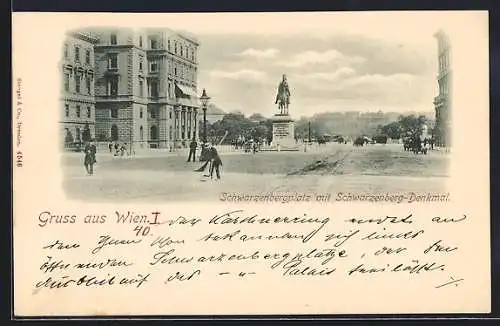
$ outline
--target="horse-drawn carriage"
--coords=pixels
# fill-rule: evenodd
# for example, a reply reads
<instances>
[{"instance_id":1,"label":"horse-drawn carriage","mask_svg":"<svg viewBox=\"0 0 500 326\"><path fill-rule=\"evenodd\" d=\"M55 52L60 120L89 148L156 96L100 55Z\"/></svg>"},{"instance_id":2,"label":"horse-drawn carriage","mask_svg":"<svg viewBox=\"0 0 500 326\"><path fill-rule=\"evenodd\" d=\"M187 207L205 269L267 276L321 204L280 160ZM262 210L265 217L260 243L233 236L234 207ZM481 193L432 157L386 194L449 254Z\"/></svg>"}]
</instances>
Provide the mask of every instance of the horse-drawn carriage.
<instances>
[{"instance_id":1,"label":"horse-drawn carriage","mask_svg":"<svg viewBox=\"0 0 500 326\"><path fill-rule=\"evenodd\" d=\"M429 148L429 142L427 141L423 141L418 137L406 137L404 138L403 139L403 145L404 151L410 151L416 154L422 154L427 155Z\"/></svg>"}]
</instances>

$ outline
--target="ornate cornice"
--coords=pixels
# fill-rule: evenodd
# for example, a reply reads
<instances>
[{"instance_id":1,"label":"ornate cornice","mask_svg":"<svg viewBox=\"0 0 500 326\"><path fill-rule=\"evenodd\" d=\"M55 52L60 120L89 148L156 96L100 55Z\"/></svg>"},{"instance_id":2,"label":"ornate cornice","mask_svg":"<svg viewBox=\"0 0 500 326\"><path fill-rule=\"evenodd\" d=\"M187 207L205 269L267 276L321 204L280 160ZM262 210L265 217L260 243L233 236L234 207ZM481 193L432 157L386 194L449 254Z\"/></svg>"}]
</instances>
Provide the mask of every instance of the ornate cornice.
<instances>
[{"instance_id":1,"label":"ornate cornice","mask_svg":"<svg viewBox=\"0 0 500 326\"><path fill-rule=\"evenodd\" d=\"M95 35L91 33L87 32L76 31L72 31L67 34L71 36L82 40L93 44L97 44L99 42L99 38Z\"/></svg>"}]
</instances>

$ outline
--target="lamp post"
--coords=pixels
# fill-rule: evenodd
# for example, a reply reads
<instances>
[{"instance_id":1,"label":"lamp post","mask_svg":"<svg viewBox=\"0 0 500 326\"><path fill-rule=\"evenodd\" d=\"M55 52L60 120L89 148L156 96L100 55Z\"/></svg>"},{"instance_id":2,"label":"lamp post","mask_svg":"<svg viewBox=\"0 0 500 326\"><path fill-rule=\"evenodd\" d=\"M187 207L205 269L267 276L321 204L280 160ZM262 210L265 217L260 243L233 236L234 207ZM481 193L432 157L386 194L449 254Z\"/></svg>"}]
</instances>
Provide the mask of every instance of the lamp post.
<instances>
[{"instance_id":1,"label":"lamp post","mask_svg":"<svg viewBox=\"0 0 500 326\"><path fill-rule=\"evenodd\" d=\"M308 142L311 143L311 123L309 120L308 125Z\"/></svg>"},{"instance_id":2,"label":"lamp post","mask_svg":"<svg viewBox=\"0 0 500 326\"><path fill-rule=\"evenodd\" d=\"M209 95L208 97L205 89L203 89L203 92L200 98L201 101L203 106L203 142L206 143L207 141L207 135L206 116L207 106L210 99Z\"/></svg>"},{"instance_id":3,"label":"lamp post","mask_svg":"<svg viewBox=\"0 0 500 326\"><path fill-rule=\"evenodd\" d=\"M206 91L204 88L203 91L202 95L200 99L202 103L203 115L203 143L206 144L207 142L207 127L206 122L207 124L206 118L206 114L208 102L211 98L207 96ZM207 157L207 155L206 146L203 146L201 152L200 157L200 161L206 161Z\"/></svg>"}]
</instances>

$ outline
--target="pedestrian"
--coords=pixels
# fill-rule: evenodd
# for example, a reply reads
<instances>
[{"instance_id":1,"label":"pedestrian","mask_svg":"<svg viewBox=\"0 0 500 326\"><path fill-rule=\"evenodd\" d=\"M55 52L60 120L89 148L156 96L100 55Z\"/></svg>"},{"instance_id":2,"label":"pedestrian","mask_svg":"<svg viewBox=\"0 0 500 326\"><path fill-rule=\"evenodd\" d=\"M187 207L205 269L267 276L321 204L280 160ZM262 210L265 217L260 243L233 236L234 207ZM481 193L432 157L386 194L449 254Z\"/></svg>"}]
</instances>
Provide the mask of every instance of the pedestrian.
<instances>
[{"instance_id":1,"label":"pedestrian","mask_svg":"<svg viewBox=\"0 0 500 326\"><path fill-rule=\"evenodd\" d=\"M195 139L196 138L193 138L190 144L190 149L188 158L187 162L190 162L192 157L194 163L196 160L196 150L198 145Z\"/></svg>"},{"instance_id":2,"label":"pedestrian","mask_svg":"<svg viewBox=\"0 0 500 326\"><path fill-rule=\"evenodd\" d=\"M217 180L221 180L220 173L220 167L222 166L222 162L220 157L214 145L211 145L209 155L209 159L211 160L210 173L210 178L213 179L213 173L215 169Z\"/></svg>"},{"instance_id":3,"label":"pedestrian","mask_svg":"<svg viewBox=\"0 0 500 326\"><path fill-rule=\"evenodd\" d=\"M113 148L113 143L111 142L110 141L108 145L110 154L112 154Z\"/></svg>"},{"instance_id":4,"label":"pedestrian","mask_svg":"<svg viewBox=\"0 0 500 326\"><path fill-rule=\"evenodd\" d=\"M96 154L97 150L93 140L92 140L87 143L87 144L84 151L85 154L84 159L84 165L88 174L89 175L93 175L93 166L96 162Z\"/></svg>"},{"instance_id":5,"label":"pedestrian","mask_svg":"<svg viewBox=\"0 0 500 326\"><path fill-rule=\"evenodd\" d=\"M118 156L119 152L119 144L116 140L115 143L114 148L115 152L114 150L114 156Z\"/></svg>"}]
</instances>

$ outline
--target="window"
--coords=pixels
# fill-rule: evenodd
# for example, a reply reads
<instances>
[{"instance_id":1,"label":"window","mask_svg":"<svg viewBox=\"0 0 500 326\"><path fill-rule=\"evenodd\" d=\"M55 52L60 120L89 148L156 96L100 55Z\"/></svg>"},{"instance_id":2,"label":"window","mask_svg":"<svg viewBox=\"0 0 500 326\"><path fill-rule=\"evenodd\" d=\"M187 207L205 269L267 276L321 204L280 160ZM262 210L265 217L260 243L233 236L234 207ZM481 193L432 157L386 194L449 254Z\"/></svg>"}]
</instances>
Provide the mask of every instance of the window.
<instances>
[{"instance_id":1,"label":"window","mask_svg":"<svg viewBox=\"0 0 500 326\"><path fill-rule=\"evenodd\" d=\"M77 127L76 130L76 139L75 139L77 142L80 141L81 137L80 128Z\"/></svg>"},{"instance_id":2,"label":"window","mask_svg":"<svg viewBox=\"0 0 500 326\"><path fill-rule=\"evenodd\" d=\"M152 127L151 125L150 132L150 136L151 140L157 140L158 138L158 131L156 126L154 124Z\"/></svg>"},{"instance_id":3,"label":"window","mask_svg":"<svg viewBox=\"0 0 500 326\"><path fill-rule=\"evenodd\" d=\"M157 46L158 44L157 40L153 39L151 39L151 44L150 42L151 48L152 49L157 49Z\"/></svg>"},{"instance_id":4,"label":"window","mask_svg":"<svg viewBox=\"0 0 500 326\"><path fill-rule=\"evenodd\" d=\"M174 67L174 75L177 76L177 67Z\"/></svg>"},{"instance_id":5,"label":"window","mask_svg":"<svg viewBox=\"0 0 500 326\"><path fill-rule=\"evenodd\" d=\"M174 42L174 53L177 54L177 42Z\"/></svg>"},{"instance_id":6,"label":"window","mask_svg":"<svg viewBox=\"0 0 500 326\"><path fill-rule=\"evenodd\" d=\"M107 92L108 96L117 96L118 94L118 76L114 76L110 78L108 82L108 87Z\"/></svg>"},{"instance_id":7,"label":"window","mask_svg":"<svg viewBox=\"0 0 500 326\"><path fill-rule=\"evenodd\" d=\"M170 53L171 49L171 44L170 40L167 41L168 46L168 50Z\"/></svg>"},{"instance_id":8,"label":"window","mask_svg":"<svg viewBox=\"0 0 500 326\"><path fill-rule=\"evenodd\" d=\"M158 82L153 80L150 83L150 96L153 97L158 97L159 95Z\"/></svg>"},{"instance_id":9,"label":"window","mask_svg":"<svg viewBox=\"0 0 500 326\"><path fill-rule=\"evenodd\" d=\"M173 135L173 131L172 126L169 126L169 137L170 139L174 138L172 137Z\"/></svg>"},{"instance_id":10,"label":"window","mask_svg":"<svg viewBox=\"0 0 500 326\"><path fill-rule=\"evenodd\" d=\"M139 47L142 47L143 45L143 41L142 36L139 36Z\"/></svg>"},{"instance_id":11,"label":"window","mask_svg":"<svg viewBox=\"0 0 500 326\"><path fill-rule=\"evenodd\" d=\"M157 72L158 70L158 63L156 62L151 62L150 67L150 71L153 72Z\"/></svg>"},{"instance_id":12,"label":"window","mask_svg":"<svg viewBox=\"0 0 500 326\"><path fill-rule=\"evenodd\" d=\"M86 84L87 92L90 96L91 94L91 76L87 76L86 79Z\"/></svg>"},{"instance_id":13,"label":"window","mask_svg":"<svg viewBox=\"0 0 500 326\"><path fill-rule=\"evenodd\" d=\"M70 111L69 104L65 104L65 117L69 117Z\"/></svg>"},{"instance_id":14,"label":"window","mask_svg":"<svg viewBox=\"0 0 500 326\"><path fill-rule=\"evenodd\" d=\"M117 43L117 35L113 33L113 34L110 35L110 42L112 45L116 45Z\"/></svg>"},{"instance_id":15,"label":"window","mask_svg":"<svg viewBox=\"0 0 500 326\"><path fill-rule=\"evenodd\" d=\"M157 117L157 108L151 108L150 113L151 118L156 119Z\"/></svg>"},{"instance_id":16,"label":"window","mask_svg":"<svg viewBox=\"0 0 500 326\"><path fill-rule=\"evenodd\" d=\"M92 114L91 113L91 108L89 105L87 108L87 118L91 118Z\"/></svg>"},{"instance_id":17,"label":"window","mask_svg":"<svg viewBox=\"0 0 500 326\"><path fill-rule=\"evenodd\" d=\"M142 71L143 69L143 59L141 58L139 62L139 70Z\"/></svg>"},{"instance_id":18,"label":"window","mask_svg":"<svg viewBox=\"0 0 500 326\"><path fill-rule=\"evenodd\" d=\"M64 76L64 87L65 91L69 92L70 90L70 77L69 73L65 73Z\"/></svg>"},{"instance_id":19,"label":"window","mask_svg":"<svg viewBox=\"0 0 500 326\"><path fill-rule=\"evenodd\" d=\"M143 117L143 110L144 109L140 108L139 116L141 120Z\"/></svg>"},{"instance_id":20,"label":"window","mask_svg":"<svg viewBox=\"0 0 500 326\"><path fill-rule=\"evenodd\" d=\"M169 110L169 119L172 119L172 110Z\"/></svg>"},{"instance_id":21,"label":"window","mask_svg":"<svg viewBox=\"0 0 500 326\"><path fill-rule=\"evenodd\" d=\"M76 93L80 93L81 89L81 76L79 75L75 75L75 89Z\"/></svg>"},{"instance_id":22,"label":"window","mask_svg":"<svg viewBox=\"0 0 500 326\"><path fill-rule=\"evenodd\" d=\"M69 48L68 44L64 44L64 58L67 59L68 59L69 55Z\"/></svg>"},{"instance_id":23,"label":"window","mask_svg":"<svg viewBox=\"0 0 500 326\"><path fill-rule=\"evenodd\" d=\"M90 58L91 54L90 50L86 50L85 62L86 64L90 64Z\"/></svg>"},{"instance_id":24,"label":"window","mask_svg":"<svg viewBox=\"0 0 500 326\"><path fill-rule=\"evenodd\" d=\"M118 118L118 110L117 108L113 108L110 110L111 118Z\"/></svg>"},{"instance_id":25,"label":"window","mask_svg":"<svg viewBox=\"0 0 500 326\"><path fill-rule=\"evenodd\" d=\"M80 49L77 45L75 48L75 62L79 62L80 60Z\"/></svg>"},{"instance_id":26,"label":"window","mask_svg":"<svg viewBox=\"0 0 500 326\"><path fill-rule=\"evenodd\" d=\"M139 83L139 96L141 97L145 96L143 94L143 90L144 84L142 80L140 80ZM142 117L142 108L141 110L141 119Z\"/></svg>"},{"instance_id":27,"label":"window","mask_svg":"<svg viewBox=\"0 0 500 326\"><path fill-rule=\"evenodd\" d=\"M81 116L81 110L80 105L77 105L76 108L76 115L79 119Z\"/></svg>"},{"instance_id":28,"label":"window","mask_svg":"<svg viewBox=\"0 0 500 326\"><path fill-rule=\"evenodd\" d=\"M183 56L183 48L181 45L180 51L180 55Z\"/></svg>"},{"instance_id":29,"label":"window","mask_svg":"<svg viewBox=\"0 0 500 326\"><path fill-rule=\"evenodd\" d=\"M144 133L143 126L140 126L140 140L143 141L144 137Z\"/></svg>"},{"instance_id":30,"label":"window","mask_svg":"<svg viewBox=\"0 0 500 326\"><path fill-rule=\"evenodd\" d=\"M110 54L109 61L108 60L108 65L110 69L118 69L118 55L116 54Z\"/></svg>"}]
</instances>

